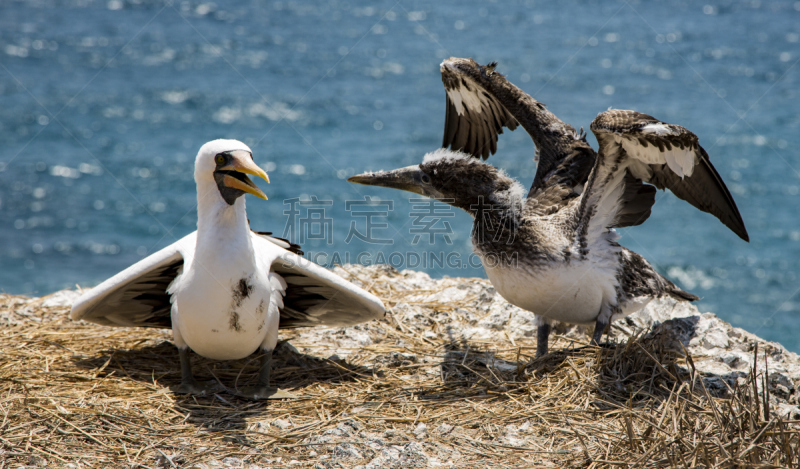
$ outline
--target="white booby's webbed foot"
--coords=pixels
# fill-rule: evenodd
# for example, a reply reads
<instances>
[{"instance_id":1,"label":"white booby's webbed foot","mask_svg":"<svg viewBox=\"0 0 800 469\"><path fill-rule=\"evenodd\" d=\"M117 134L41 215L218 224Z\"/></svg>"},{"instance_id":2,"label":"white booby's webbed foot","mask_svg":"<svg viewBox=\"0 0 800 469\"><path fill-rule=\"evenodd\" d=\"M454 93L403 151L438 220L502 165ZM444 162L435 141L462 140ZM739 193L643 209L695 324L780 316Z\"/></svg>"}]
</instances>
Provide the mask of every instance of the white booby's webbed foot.
<instances>
[{"instance_id":1,"label":"white booby's webbed foot","mask_svg":"<svg viewBox=\"0 0 800 469\"><path fill-rule=\"evenodd\" d=\"M258 377L257 385L241 388L237 388L232 394L244 398L256 400L271 399L287 399L298 398L295 395L279 388L270 386L270 379L273 350L264 351L264 355L262 359L262 365Z\"/></svg>"},{"instance_id":2,"label":"white booby's webbed foot","mask_svg":"<svg viewBox=\"0 0 800 469\"><path fill-rule=\"evenodd\" d=\"M173 392L181 394L188 394L204 396L208 396L223 390L217 382L213 381L206 383L200 383L195 380L191 367L188 347L183 348L178 348L179 352L181 368L181 384L170 388Z\"/></svg>"},{"instance_id":3,"label":"white booby's webbed foot","mask_svg":"<svg viewBox=\"0 0 800 469\"><path fill-rule=\"evenodd\" d=\"M538 358L547 354L548 352L548 345L549 337L551 330L551 325L548 323L544 323L539 325L537 329L537 349L536 353L535 358Z\"/></svg>"},{"instance_id":4,"label":"white booby's webbed foot","mask_svg":"<svg viewBox=\"0 0 800 469\"><path fill-rule=\"evenodd\" d=\"M592 342L591 340L592 345L599 345L602 335L609 324L606 320L598 318L596 322L595 329L592 338Z\"/></svg>"}]
</instances>

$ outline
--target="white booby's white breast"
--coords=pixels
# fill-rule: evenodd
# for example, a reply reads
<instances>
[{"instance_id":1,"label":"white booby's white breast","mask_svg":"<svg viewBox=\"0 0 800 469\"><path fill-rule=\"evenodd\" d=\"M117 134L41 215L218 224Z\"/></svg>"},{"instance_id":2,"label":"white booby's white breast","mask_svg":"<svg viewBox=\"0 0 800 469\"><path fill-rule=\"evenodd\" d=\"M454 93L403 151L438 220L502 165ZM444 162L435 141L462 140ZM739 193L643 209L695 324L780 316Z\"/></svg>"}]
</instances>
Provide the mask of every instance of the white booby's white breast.
<instances>
[{"instance_id":1,"label":"white booby's white breast","mask_svg":"<svg viewBox=\"0 0 800 469\"><path fill-rule=\"evenodd\" d=\"M197 353L208 358L222 360L243 358L254 352L264 341L268 331L277 329L279 314L277 308L270 308L271 303L281 302L283 291L279 289L280 283L276 282L277 288L272 288L268 263L265 269L259 266L251 244L242 246L232 246L228 249L209 251L204 258L194 258L191 266L179 276L169 290L173 295L172 315L173 327L187 345Z\"/></svg>"}]
</instances>

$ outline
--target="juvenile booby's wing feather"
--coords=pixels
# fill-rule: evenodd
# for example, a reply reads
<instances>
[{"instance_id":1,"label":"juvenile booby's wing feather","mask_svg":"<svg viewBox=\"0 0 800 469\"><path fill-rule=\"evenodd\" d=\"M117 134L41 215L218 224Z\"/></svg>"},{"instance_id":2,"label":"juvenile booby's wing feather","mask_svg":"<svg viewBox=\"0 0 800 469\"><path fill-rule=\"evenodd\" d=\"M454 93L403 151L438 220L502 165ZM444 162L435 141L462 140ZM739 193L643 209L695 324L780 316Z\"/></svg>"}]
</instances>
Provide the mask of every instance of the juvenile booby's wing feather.
<instances>
[{"instance_id":1,"label":"juvenile booby's wing feather","mask_svg":"<svg viewBox=\"0 0 800 469\"><path fill-rule=\"evenodd\" d=\"M477 158L486 159L497 150L498 135L503 133L503 126L513 131L518 127L517 121L501 103L483 87L466 74L459 73L457 69L441 66L442 78L446 93L446 108L445 123L442 147L470 154Z\"/></svg>"},{"instance_id":2,"label":"juvenile booby's wing feather","mask_svg":"<svg viewBox=\"0 0 800 469\"><path fill-rule=\"evenodd\" d=\"M184 249L190 249L193 253L196 236L195 232L149 256L115 275L85 293L73 304L70 316L73 320L81 319L102 325L124 327L148 327L171 328L171 303L167 288L180 273L184 263Z\"/></svg>"},{"instance_id":3,"label":"juvenile booby's wing feather","mask_svg":"<svg viewBox=\"0 0 800 469\"><path fill-rule=\"evenodd\" d=\"M679 198L688 202L700 210L714 215L726 226L745 241L749 241L749 236L741 216L732 196L716 170L711 163L705 150L699 146L700 160L691 176L682 178L662 167L654 171L652 178L649 182L660 189L668 188Z\"/></svg>"},{"instance_id":4,"label":"juvenile booby's wing feather","mask_svg":"<svg viewBox=\"0 0 800 469\"><path fill-rule=\"evenodd\" d=\"M651 116L633 111L612 110L599 114L590 126L597 137L601 149L581 201L579 216L582 225L577 234L577 240L599 236L610 227L637 224L646 219L653 202L653 191L646 189L642 182L650 183L660 188L668 188L680 198L687 201L699 209L714 215L739 236L748 241L748 236L737 207L725 185L712 165L705 150L699 145L697 136L685 128L661 122Z\"/></svg>"},{"instance_id":5,"label":"juvenile booby's wing feather","mask_svg":"<svg viewBox=\"0 0 800 469\"><path fill-rule=\"evenodd\" d=\"M485 159L496 151L496 143L503 126L513 130L519 125L523 126L531 137L536 147L537 172L529 192L525 210L527 214L537 216L551 214L560 209L581 192L597 155L585 140L585 135L559 119L541 103L511 83L501 74L495 71L496 64L481 66L471 59L449 58L440 65L442 78L447 94L447 109L443 147L449 146L454 150L460 150Z\"/></svg>"}]
</instances>

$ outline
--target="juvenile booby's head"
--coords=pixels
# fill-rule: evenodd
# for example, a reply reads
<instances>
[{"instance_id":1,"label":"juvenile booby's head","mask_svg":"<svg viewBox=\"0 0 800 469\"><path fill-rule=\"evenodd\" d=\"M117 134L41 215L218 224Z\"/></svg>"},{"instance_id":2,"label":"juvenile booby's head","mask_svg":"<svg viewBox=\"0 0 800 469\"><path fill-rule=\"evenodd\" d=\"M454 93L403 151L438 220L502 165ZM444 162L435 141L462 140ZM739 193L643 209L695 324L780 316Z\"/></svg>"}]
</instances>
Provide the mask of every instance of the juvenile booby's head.
<instances>
[{"instance_id":1,"label":"juvenile booby's head","mask_svg":"<svg viewBox=\"0 0 800 469\"><path fill-rule=\"evenodd\" d=\"M209 142L202 146L198 153L195 164L195 180L199 188L204 185L214 183L224 201L229 205L233 205L237 199L246 192L266 200L267 196L251 181L247 174L255 175L264 179L269 183L268 174L254 163L251 149L243 143L237 140L220 139Z\"/></svg>"},{"instance_id":2,"label":"juvenile booby's head","mask_svg":"<svg viewBox=\"0 0 800 469\"><path fill-rule=\"evenodd\" d=\"M520 207L525 194L524 189L518 182L510 178L501 170L467 154L442 148L427 154L421 164L388 171L366 173L350 177L348 182L399 189L433 198L470 212L474 212L476 205L491 204L506 208Z\"/></svg>"}]
</instances>

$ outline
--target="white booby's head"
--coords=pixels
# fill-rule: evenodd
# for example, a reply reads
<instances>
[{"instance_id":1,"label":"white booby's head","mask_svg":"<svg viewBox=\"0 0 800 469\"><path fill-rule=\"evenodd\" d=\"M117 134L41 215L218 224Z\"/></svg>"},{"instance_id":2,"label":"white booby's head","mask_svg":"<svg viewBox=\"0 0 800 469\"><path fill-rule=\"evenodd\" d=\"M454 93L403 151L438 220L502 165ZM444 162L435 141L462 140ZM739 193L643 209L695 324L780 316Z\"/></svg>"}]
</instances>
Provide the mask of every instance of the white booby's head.
<instances>
[{"instance_id":1,"label":"white booby's head","mask_svg":"<svg viewBox=\"0 0 800 469\"><path fill-rule=\"evenodd\" d=\"M249 193L266 200L267 196L251 181L247 174L255 175L264 179L269 183L268 174L254 163L251 149L245 144L237 140L219 139L204 144L200 149L196 158L195 167L195 179L199 193L205 189L215 185L221 198L229 205L233 205L240 196Z\"/></svg>"}]
</instances>

